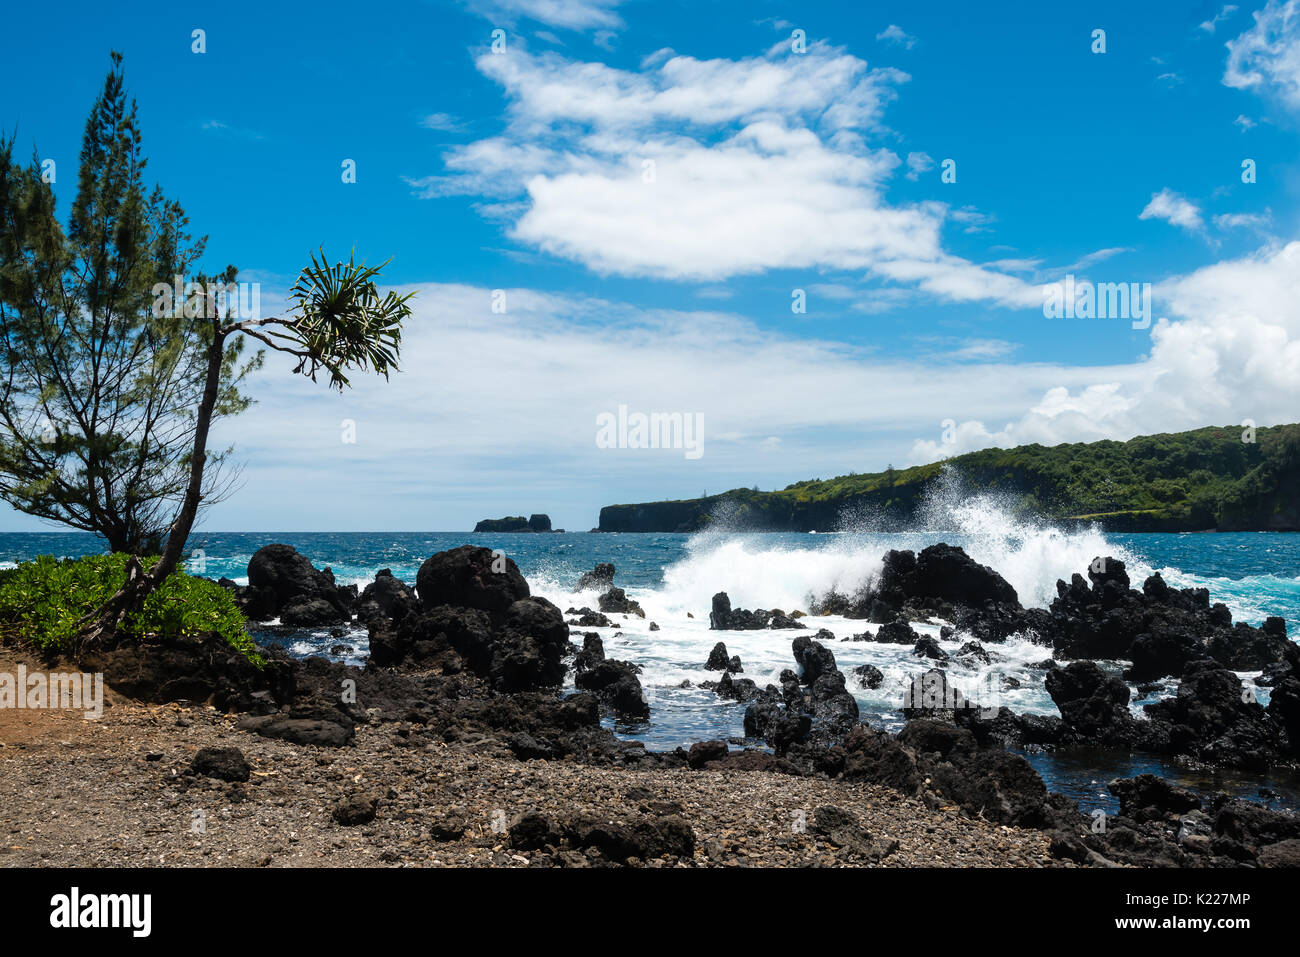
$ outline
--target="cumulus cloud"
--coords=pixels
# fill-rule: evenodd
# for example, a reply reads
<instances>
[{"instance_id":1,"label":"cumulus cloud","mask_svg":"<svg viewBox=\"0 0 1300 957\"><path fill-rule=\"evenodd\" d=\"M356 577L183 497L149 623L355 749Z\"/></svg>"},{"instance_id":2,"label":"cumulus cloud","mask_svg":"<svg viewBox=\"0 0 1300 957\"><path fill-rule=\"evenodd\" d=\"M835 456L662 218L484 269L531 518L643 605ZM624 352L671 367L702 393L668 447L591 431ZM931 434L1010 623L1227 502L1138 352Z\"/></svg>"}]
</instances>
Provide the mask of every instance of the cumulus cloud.
<instances>
[{"instance_id":1,"label":"cumulus cloud","mask_svg":"<svg viewBox=\"0 0 1300 957\"><path fill-rule=\"evenodd\" d=\"M1262 425L1296 420L1295 382L1300 374L1300 241L1235 260L1217 263L1159 284L1154 292L1166 315L1152 327L1152 351L1144 361L1096 372L1093 382L1080 390L1057 385L1047 390L1028 412L999 427L987 427L984 419L965 419L955 430L954 441L917 440L912 449L913 460L928 461L983 447L1009 447L1031 442L1047 444L1114 438L1239 422L1248 417Z\"/></svg>"},{"instance_id":2,"label":"cumulus cloud","mask_svg":"<svg viewBox=\"0 0 1300 957\"><path fill-rule=\"evenodd\" d=\"M1266 6L1253 14L1254 25L1226 44L1229 52L1222 83L1230 87L1255 90L1278 98L1290 109L1300 108L1300 0L1269 0Z\"/></svg>"},{"instance_id":3,"label":"cumulus cloud","mask_svg":"<svg viewBox=\"0 0 1300 957\"><path fill-rule=\"evenodd\" d=\"M599 274L710 282L780 268L850 269L896 279L908 275L937 295L961 301L988 295L1009 305L1035 301L1037 293L1023 282L945 253L940 235L952 212L944 203L889 204L883 186L901 164L898 155L867 140L883 130L883 112L909 76L893 67L878 67L823 43L812 43L803 54L793 54L783 42L760 57L702 60L665 50L648 56L637 71L518 50L478 58L479 71L501 84L507 99L508 126L500 135L454 148L444 155L445 172L410 181L420 195L483 194L516 202L511 237L545 252L584 264ZM912 173L933 161L920 152L908 157ZM977 212L961 209L955 218L968 228Z\"/></svg>"},{"instance_id":4,"label":"cumulus cloud","mask_svg":"<svg viewBox=\"0 0 1300 957\"><path fill-rule=\"evenodd\" d=\"M1200 209L1194 204L1177 193L1165 188L1152 196L1151 200L1139 215L1139 220L1159 219L1189 231L1200 231L1204 226Z\"/></svg>"}]
</instances>

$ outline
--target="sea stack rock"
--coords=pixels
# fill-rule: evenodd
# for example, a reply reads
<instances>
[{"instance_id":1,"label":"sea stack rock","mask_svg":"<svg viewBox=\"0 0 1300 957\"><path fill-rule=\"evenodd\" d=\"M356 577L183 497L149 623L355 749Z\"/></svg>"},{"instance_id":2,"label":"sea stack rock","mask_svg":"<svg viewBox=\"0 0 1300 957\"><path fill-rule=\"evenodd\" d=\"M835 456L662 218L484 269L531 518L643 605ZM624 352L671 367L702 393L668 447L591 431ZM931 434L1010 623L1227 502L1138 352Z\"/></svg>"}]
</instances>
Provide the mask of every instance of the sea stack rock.
<instances>
[{"instance_id":1,"label":"sea stack rock","mask_svg":"<svg viewBox=\"0 0 1300 957\"><path fill-rule=\"evenodd\" d=\"M536 513L527 518L520 516L509 516L498 519L485 519L478 522L475 527L474 532L518 533L549 533L553 531L549 515L542 513Z\"/></svg>"}]
</instances>

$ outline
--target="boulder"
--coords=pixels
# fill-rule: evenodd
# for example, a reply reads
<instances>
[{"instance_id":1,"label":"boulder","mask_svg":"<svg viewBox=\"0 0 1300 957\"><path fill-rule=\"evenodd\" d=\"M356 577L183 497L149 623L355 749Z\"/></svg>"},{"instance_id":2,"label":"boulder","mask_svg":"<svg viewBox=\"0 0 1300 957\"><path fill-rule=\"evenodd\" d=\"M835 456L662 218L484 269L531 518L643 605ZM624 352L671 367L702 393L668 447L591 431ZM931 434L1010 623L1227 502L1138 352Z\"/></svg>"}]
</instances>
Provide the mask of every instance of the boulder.
<instances>
[{"instance_id":1,"label":"boulder","mask_svg":"<svg viewBox=\"0 0 1300 957\"><path fill-rule=\"evenodd\" d=\"M805 684L813 684L822 674L838 673L833 652L820 642L833 640L833 634L824 629L817 632L815 639L801 634L792 641L792 649L795 660L800 669L800 681Z\"/></svg>"},{"instance_id":2,"label":"boulder","mask_svg":"<svg viewBox=\"0 0 1300 957\"><path fill-rule=\"evenodd\" d=\"M277 610L318 599L328 604L332 610L332 622L345 622L350 620L348 596L339 589L329 569L317 570L307 558L290 545L277 543L259 548L250 559L247 569L249 589L263 589L258 598L265 602L273 601Z\"/></svg>"},{"instance_id":3,"label":"boulder","mask_svg":"<svg viewBox=\"0 0 1300 957\"><path fill-rule=\"evenodd\" d=\"M576 687L593 693L610 713L623 720L637 721L649 718L650 708L637 675L637 667L626 662L611 659L601 661L574 677Z\"/></svg>"},{"instance_id":4,"label":"boulder","mask_svg":"<svg viewBox=\"0 0 1300 957\"><path fill-rule=\"evenodd\" d=\"M414 589L393 575L390 569L381 569L374 580L360 593L356 609L356 616L359 622L367 624L380 619L387 619L395 623L411 612L420 609L420 604Z\"/></svg>"},{"instance_id":5,"label":"boulder","mask_svg":"<svg viewBox=\"0 0 1300 957\"><path fill-rule=\"evenodd\" d=\"M204 748L197 752L191 764L191 771L195 774L230 782L246 782L250 779L251 769L241 750L237 748Z\"/></svg>"},{"instance_id":6,"label":"boulder","mask_svg":"<svg viewBox=\"0 0 1300 957\"><path fill-rule=\"evenodd\" d=\"M466 545L432 555L421 566L417 575L417 593L425 612L441 606L476 609L497 617L504 616L516 601L530 597L529 588L513 559L485 548Z\"/></svg>"},{"instance_id":7,"label":"boulder","mask_svg":"<svg viewBox=\"0 0 1300 957\"><path fill-rule=\"evenodd\" d=\"M598 607L601 612L608 613L634 614L642 618L646 617L644 611L636 601L628 598L624 590L618 587L610 587L607 591L601 594L598 599Z\"/></svg>"},{"instance_id":8,"label":"boulder","mask_svg":"<svg viewBox=\"0 0 1300 957\"><path fill-rule=\"evenodd\" d=\"M597 563L592 570L583 573L573 591L595 590L602 593L612 587L615 574L615 566L611 563Z\"/></svg>"},{"instance_id":9,"label":"boulder","mask_svg":"<svg viewBox=\"0 0 1300 957\"><path fill-rule=\"evenodd\" d=\"M1166 814L1179 815L1201 808L1201 801L1194 792L1174 785L1150 773L1139 775L1133 778L1112 780L1107 787L1120 801L1120 815L1136 819L1142 816L1162 816Z\"/></svg>"},{"instance_id":10,"label":"boulder","mask_svg":"<svg viewBox=\"0 0 1300 957\"><path fill-rule=\"evenodd\" d=\"M856 676L858 683L860 687L874 690L880 687L884 679L883 673L873 665L863 664L852 669L852 674Z\"/></svg>"},{"instance_id":11,"label":"boulder","mask_svg":"<svg viewBox=\"0 0 1300 957\"><path fill-rule=\"evenodd\" d=\"M1105 674L1094 662L1076 661L1063 668L1052 669L1045 675L1045 687L1060 711L1068 736L1078 743L1123 747L1131 746L1142 734L1129 710L1130 690L1124 680Z\"/></svg>"}]
</instances>

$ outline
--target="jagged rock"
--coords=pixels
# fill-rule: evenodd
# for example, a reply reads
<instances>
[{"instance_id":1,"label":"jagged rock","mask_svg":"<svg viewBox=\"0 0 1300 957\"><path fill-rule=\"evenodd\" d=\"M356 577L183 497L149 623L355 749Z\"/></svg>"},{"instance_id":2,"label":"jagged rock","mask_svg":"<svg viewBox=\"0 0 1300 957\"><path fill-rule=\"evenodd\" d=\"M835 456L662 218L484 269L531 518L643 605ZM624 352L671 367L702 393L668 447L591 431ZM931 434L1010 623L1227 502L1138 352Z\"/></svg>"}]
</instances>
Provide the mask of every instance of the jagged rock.
<instances>
[{"instance_id":1,"label":"jagged rock","mask_svg":"<svg viewBox=\"0 0 1300 957\"><path fill-rule=\"evenodd\" d=\"M1201 808L1201 801L1194 792L1171 784L1163 779L1151 774L1142 774L1133 778L1112 780L1107 787L1120 801L1120 815L1140 820L1144 817L1159 817L1169 814L1181 814Z\"/></svg>"},{"instance_id":2,"label":"jagged rock","mask_svg":"<svg viewBox=\"0 0 1300 957\"><path fill-rule=\"evenodd\" d=\"M641 618L645 618L645 612L635 600L628 599L623 589L616 587L612 587L598 597L598 606L600 611L606 613L634 614Z\"/></svg>"},{"instance_id":3,"label":"jagged rock","mask_svg":"<svg viewBox=\"0 0 1300 957\"><path fill-rule=\"evenodd\" d=\"M726 671L729 666L729 658L726 646L724 642L717 642L711 651L705 665L705 670L722 671Z\"/></svg>"},{"instance_id":4,"label":"jagged rock","mask_svg":"<svg viewBox=\"0 0 1300 957\"><path fill-rule=\"evenodd\" d=\"M1076 661L1064 668L1052 669L1045 677L1046 689L1060 711L1068 736L1076 742L1127 747L1141 738L1141 733L1128 709L1130 690L1121 679L1107 675L1091 661Z\"/></svg>"},{"instance_id":5,"label":"jagged rock","mask_svg":"<svg viewBox=\"0 0 1300 957\"><path fill-rule=\"evenodd\" d=\"M575 676L575 684L578 688L592 692L615 716L625 720L643 720L649 717L650 709L637 676L637 668L626 662L615 660L603 660Z\"/></svg>"},{"instance_id":6,"label":"jagged rock","mask_svg":"<svg viewBox=\"0 0 1300 957\"><path fill-rule=\"evenodd\" d=\"M936 640L929 636L922 636L916 643L912 651L913 656L944 662L948 661L948 656L941 648Z\"/></svg>"},{"instance_id":7,"label":"jagged rock","mask_svg":"<svg viewBox=\"0 0 1300 957\"><path fill-rule=\"evenodd\" d=\"M597 633L589 633L584 635L584 641L582 649L574 659L574 669L577 674L589 670L605 660L605 653L602 640Z\"/></svg>"},{"instance_id":8,"label":"jagged rock","mask_svg":"<svg viewBox=\"0 0 1300 957\"><path fill-rule=\"evenodd\" d=\"M360 593L356 607L357 621L367 625L378 620L387 619L395 623L400 621L408 614L419 609L420 604L414 590L404 582L392 575L391 569L381 569L374 580Z\"/></svg>"},{"instance_id":9,"label":"jagged rock","mask_svg":"<svg viewBox=\"0 0 1300 957\"><path fill-rule=\"evenodd\" d=\"M611 563L597 563L592 571L584 572L573 590L576 591L593 590L604 592L613 586L613 580L615 576L615 566Z\"/></svg>"},{"instance_id":10,"label":"jagged rock","mask_svg":"<svg viewBox=\"0 0 1300 957\"><path fill-rule=\"evenodd\" d=\"M801 670L801 681L805 684L811 684L824 674L838 672L833 652L820 642L833 640L835 636L828 630L822 629L812 638L802 635L795 638L792 643L794 657Z\"/></svg>"},{"instance_id":11,"label":"jagged rock","mask_svg":"<svg viewBox=\"0 0 1300 957\"><path fill-rule=\"evenodd\" d=\"M578 610L570 609L567 613L578 616L569 620L568 624L580 627L613 627L614 623L605 615L584 606Z\"/></svg>"},{"instance_id":12,"label":"jagged rock","mask_svg":"<svg viewBox=\"0 0 1300 957\"><path fill-rule=\"evenodd\" d=\"M874 690L880 687L884 679L883 673L873 665L863 664L852 669L852 673L856 676L860 687Z\"/></svg>"},{"instance_id":13,"label":"jagged rock","mask_svg":"<svg viewBox=\"0 0 1300 957\"><path fill-rule=\"evenodd\" d=\"M907 622L900 619L880 625L872 640L883 643L915 645L921 637L910 627Z\"/></svg>"},{"instance_id":14,"label":"jagged rock","mask_svg":"<svg viewBox=\"0 0 1300 957\"><path fill-rule=\"evenodd\" d=\"M504 616L516 602L529 597L530 593L527 583L512 558L485 548L466 545L437 553L422 563L417 575L417 593L425 611L444 606L482 610L493 616Z\"/></svg>"},{"instance_id":15,"label":"jagged rock","mask_svg":"<svg viewBox=\"0 0 1300 957\"><path fill-rule=\"evenodd\" d=\"M273 606L277 613L290 606L312 605L315 600L324 601L328 614L319 606L312 606L310 625L350 621L350 593L338 587L330 569L317 570L307 558L290 545L277 543L265 546L257 550L250 559L247 568L249 588L259 591L245 593L245 606L258 612L257 617L275 617L265 612Z\"/></svg>"}]
</instances>

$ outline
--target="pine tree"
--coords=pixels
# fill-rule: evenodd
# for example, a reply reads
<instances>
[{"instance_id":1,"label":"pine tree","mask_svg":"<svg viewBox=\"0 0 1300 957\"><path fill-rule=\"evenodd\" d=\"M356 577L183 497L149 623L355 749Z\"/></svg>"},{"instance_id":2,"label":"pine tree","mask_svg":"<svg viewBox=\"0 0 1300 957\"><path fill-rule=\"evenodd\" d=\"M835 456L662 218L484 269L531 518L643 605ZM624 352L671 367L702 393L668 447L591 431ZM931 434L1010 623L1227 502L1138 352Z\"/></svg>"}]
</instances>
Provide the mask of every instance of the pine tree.
<instances>
[{"instance_id":1,"label":"pine tree","mask_svg":"<svg viewBox=\"0 0 1300 957\"><path fill-rule=\"evenodd\" d=\"M183 209L156 188L147 192L135 102L127 97L119 54L113 53L111 69L84 129L77 188L65 232L56 216L54 191L35 156L27 167L13 163L13 139L0 140L0 497L23 512L102 536L112 551L155 553L188 485L197 407L205 389L209 327L178 309L158 316L154 288L191 274L203 253L204 240L190 237ZM224 351L213 416L234 415L250 405L239 386L261 357L242 358L243 340L232 340ZM207 453L205 507L227 494L232 477L222 469L230 450ZM231 267L219 279L234 281Z\"/></svg>"},{"instance_id":2,"label":"pine tree","mask_svg":"<svg viewBox=\"0 0 1300 957\"><path fill-rule=\"evenodd\" d=\"M81 620L82 643L112 638L120 624L177 568L200 509L220 499L230 486L221 471L231 449L215 453L206 448L212 423L249 407L240 385L262 362L264 348L244 359L245 339L296 358L294 372L313 379L325 371L333 388L345 389L351 369L387 375L397 368L402 322L410 315L409 295L381 294L376 283L380 268L313 257L290 292L291 309L280 318L236 315L227 291L238 275L233 267L183 283L181 297L161 295L198 263L205 242L190 240L183 211L156 188L146 196L135 103L127 101L120 54L112 54L112 67L85 128L78 187L66 235L55 217L54 195L35 157L26 168L12 162L13 140L0 141L0 496L25 512L101 535L112 550L130 553L125 584L106 605ZM140 557L161 551L160 558L146 571Z\"/></svg>"}]
</instances>

